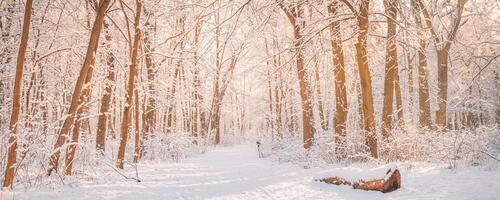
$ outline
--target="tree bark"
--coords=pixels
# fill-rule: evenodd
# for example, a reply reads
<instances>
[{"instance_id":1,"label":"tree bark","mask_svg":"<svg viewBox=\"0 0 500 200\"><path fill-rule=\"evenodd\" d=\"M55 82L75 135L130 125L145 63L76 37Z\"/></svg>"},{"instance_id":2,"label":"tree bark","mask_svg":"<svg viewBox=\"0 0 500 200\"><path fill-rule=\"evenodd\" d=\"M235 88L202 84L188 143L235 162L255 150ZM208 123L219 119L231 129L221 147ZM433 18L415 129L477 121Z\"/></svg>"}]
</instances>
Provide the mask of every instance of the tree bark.
<instances>
[{"instance_id":1,"label":"tree bark","mask_svg":"<svg viewBox=\"0 0 500 200\"><path fill-rule=\"evenodd\" d=\"M99 111L98 123L97 127L96 138L96 151L98 155L103 155L105 151L106 135L108 121L111 103L111 98L113 94L113 85L115 82L116 77L115 76L114 56L112 52L111 47L112 42L110 33L109 32L109 28L107 23L104 23L106 44L107 45L106 62L108 69L106 77L105 88L104 93L101 99L101 105Z\"/></svg>"},{"instance_id":2,"label":"tree bark","mask_svg":"<svg viewBox=\"0 0 500 200\"><path fill-rule=\"evenodd\" d=\"M319 70L319 61L318 63L317 58L315 55L316 59L315 57L316 62L315 63L316 67L315 72L315 80L316 84L315 87L317 96L318 108L320 119L320 125L322 129L322 130L327 131L328 129L328 122L326 119L325 115L323 102L322 100L320 79Z\"/></svg>"},{"instance_id":3,"label":"tree bark","mask_svg":"<svg viewBox=\"0 0 500 200\"><path fill-rule=\"evenodd\" d=\"M49 175L55 170L57 171L61 148L65 144L65 139L68 133L71 126L74 122L75 114L79 105L79 102L83 85L91 65L94 59L94 54L96 51L98 45L98 41L106 11L111 0L102 0L100 3L96 18L91 33L89 44L87 50L85 59L74 89L70 107L68 111L68 116L65 120L59 132L57 140L54 146L54 151L50 157L50 160L47 173Z\"/></svg>"},{"instance_id":4,"label":"tree bark","mask_svg":"<svg viewBox=\"0 0 500 200\"><path fill-rule=\"evenodd\" d=\"M66 153L65 164L65 174L68 175L72 175L73 162L74 160L76 150L79 140L81 129L83 122L82 118L84 113L86 112L86 108L85 103L89 101L88 100L90 93L90 88L87 87L83 89L82 94L80 98L79 106L76 114L75 119L73 130L73 133L71 137L71 143L67 149ZM92 63L87 75L86 76L85 85L88 84L91 80L93 72L93 67L94 63Z\"/></svg>"},{"instance_id":5,"label":"tree bark","mask_svg":"<svg viewBox=\"0 0 500 200\"><path fill-rule=\"evenodd\" d=\"M273 96L271 79L271 75L270 70L267 70L268 88L269 107L269 120L268 120L270 131L271 129L271 135L273 139L274 137L274 122L275 124L274 117L273 100ZM269 67L270 67L269 64L271 63L267 62L268 66ZM266 50L267 48L267 43L266 45Z\"/></svg>"},{"instance_id":6,"label":"tree bark","mask_svg":"<svg viewBox=\"0 0 500 200\"><path fill-rule=\"evenodd\" d=\"M140 107L139 102L140 104L138 92L139 91L135 90L135 126L134 124L135 130L135 134L134 145L135 143L134 152L133 163L138 163L142 156L143 142L141 139L141 133L139 120L140 118Z\"/></svg>"},{"instance_id":7,"label":"tree bark","mask_svg":"<svg viewBox=\"0 0 500 200\"><path fill-rule=\"evenodd\" d=\"M201 114L202 110L201 107L202 103L201 88L200 74L199 59L200 38L202 26L201 18L198 13L196 16L196 22L194 28L194 47L195 49L194 53L193 76L193 80L192 84L193 90L192 95L194 99L192 102L191 121L191 132L193 137L195 138L193 142L198 144L198 137L200 136L200 132L202 132L202 126L205 122L201 122ZM196 6L193 6L193 13L197 13ZM194 3L200 3L200 0L195 0Z\"/></svg>"},{"instance_id":8,"label":"tree bark","mask_svg":"<svg viewBox=\"0 0 500 200\"><path fill-rule=\"evenodd\" d=\"M397 169L386 179L380 179L368 181L361 181L357 183L353 184L353 188L355 189L379 191L383 193L391 192L396 190L400 188L401 186L401 175L398 169Z\"/></svg>"},{"instance_id":9,"label":"tree bark","mask_svg":"<svg viewBox=\"0 0 500 200\"><path fill-rule=\"evenodd\" d=\"M137 59L138 55L139 43L141 37L141 33L139 28L140 24L140 18L141 14L142 6L141 0L136 0L136 7L134 25L135 33L134 40L132 46L131 61L127 86L126 104L123 112L121 130L120 138L120 142L116 164L115 164L117 168L122 169L124 168L124 163L126 147L129 133L130 129L130 122L131 118L134 95L135 87L135 78L138 72L137 67Z\"/></svg>"},{"instance_id":10,"label":"tree bark","mask_svg":"<svg viewBox=\"0 0 500 200\"><path fill-rule=\"evenodd\" d=\"M438 79L438 85L439 89L438 93L439 99L439 108L436 114L436 125L441 129L447 129L447 107L448 93L447 89L448 81L448 68L449 52L451 48L452 43L455 39L458 31L461 25L462 16L465 5L468 0L458 0L457 3L455 18L453 21L451 31L448 35L445 40L442 48L438 48L438 44L436 44L437 49L436 53L437 53Z\"/></svg>"},{"instance_id":11,"label":"tree bark","mask_svg":"<svg viewBox=\"0 0 500 200\"><path fill-rule=\"evenodd\" d=\"M388 140L391 136L392 126L393 113L393 109L394 91L396 86L395 83L397 72L397 59L396 32L396 25L397 13L396 2L393 0L384 0L387 18L387 31L386 54L385 79L384 84L384 97L383 101L382 124L382 135L384 140Z\"/></svg>"},{"instance_id":12,"label":"tree bark","mask_svg":"<svg viewBox=\"0 0 500 200\"><path fill-rule=\"evenodd\" d=\"M436 113L436 124L438 128L442 129L446 129L447 125L447 98L448 94L447 90L448 78L448 60L449 54L448 49L442 49L437 51L437 55L438 77L438 89L439 87L438 96L438 110Z\"/></svg>"},{"instance_id":13,"label":"tree bark","mask_svg":"<svg viewBox=\"0 0 500 200\"><path fill-rule=\"evenodd\" d=\"M369 6L370 0L362 0L361 4L357 18L358 26L358 37L357 41L355 45L356 49L356 56L358 67L361 84L361 91L363 106L362 104L364 126L366 141L366 143L370 150L371 155L374 159L378 157L377 146L377 140L375 127L374 112L371 78L368 61L367 52L367 41L369 24L368 17Z\"/></svg>"},{"instance_id":14,"label":"tree bark","mask_svg":"<svg viewBox=\"0 0 500 200\"><path fill-rule=\"evenodd\" d=\"M439 130L447 130L447 92L448 66L448 62L449 52L452 44L461 25L462 14L466 3L469 0L458 0L457 2L455 18L452 21L452 26L447 36L441 37L434 30L431 16L428 11L425 7L421 0L416 0L416 2L411 2L416 5L415 7L423 14L427 27L429 28L435 43L437 57L438 79L438 98L439 96L438 103L439 108L436 114L436 124Z\"/></svg>"},{"instance_id":15,"label":"tree bark","mask_svg":"<svg viewBox=\"0 0 500 200\"><path fill-rule=\"evenodd\" d=\"M149 21L144 25L146 29L144 33L144 50L146 55L145 60L147 74L148 86L148 97L146 103L146 109L144 115L144 133L143 137L146 138L153 134L156 122L156 107L155 84L155 65L153 56L149 54L155 50L151 46L150 31L151 33L152 26ZM145 10L144 12L146 17L150 16L149 12Z\"/></svg>"},{"instance_id":16,"label":"tree bark","mask_svg":"<svg viewBox=\"0 0 500 200\"><path fill-rule=\"evenodd\" d=\"M401 91L400 81L399 70L397 66L396 65L395 76L395 80L394 84L395 86L395 90L396 108L397 109L396 111L398 118L398 123L399 127L401 130L405 130L405 122L403 106L403 101Z\"/></svg>"},{"instance_id":17,"label":"tree bark","mask_svg":"<svg viewBox=\"0 0 500 200\"><path fill-rule=\"evenodd\" d=\"M423 34L420 30L418 33L419 41L419 46L417 50L418 54L418 79L419 87L418 91L419 95L419 126L428 130L431 126L430 104L429 97L429 89L428 82L427 69L426 42L423 38ZM423 27L421 20L420 13L415 11L414 15L416 24L419 29L422 29ZM411 1L413 10L418 10L418 6L414 0Z\"/></svg>"},{"instance_id":18,"label":"tree bark","mask_svg":"<svg viewBox=\"0 0 500 200\"><path fill-rule=\"evenodd\" d=\"M175 101L177 89L177 85L179 81L179 76L180 70L178 65L176 65L175 68L174 77L173 75L174 80L171 85L171 86L168 91L168 98L170 102L167 109L167 131L168 133L173 132L176 128L176 115L177 113L175 108L176 106L176 101Z\"/></svg>"},{"instance_id":19,"label":"tree bark","mask_svg":"<svg viewBox=\"0 0 500 200\"><path fill-rule=\"evenodd\" d=\"M287 16L291 25L293 28L293 36L294 38L293 47L295 51L295 57L297 74L299 82L300 93L302 110L302 117L303 139L303 147L308 150L313 144L314 136L314 132L312 115L313 113L311 104L310 95L311 88L309 84L306 80L306 74L304 66L304 59L302 51L303 39L302 32L302 28L306 25L302 22L298 22L302 16L302 7L300 4L294 5L289 8L284 7L280 2L280 6Z\"/></svg>"},{"instance_id":20,"label":"tree bark","mask_svg":"<svg viewBox=\"0 0 500 200\"><path fill-rule=\"evenodd\" d=\"M15 171L17 159L17 127L20 114L20 106L22 91L22 86L24 66L24 62L27 48L28 44L30 24L32 13L32 0L27 0L25 8L24 16L21 39L17 60L15 77L12 102L13 100L10 124L9 126L10 134L7 145L8 146L7 163L5 170L5 176L3 184L3 187L12 187Z\"/></svg>"},{"instance_id":21,"label":"tree bark","mask_svg":"<svg viewBox=\"0 0 500 200\"><path fill-rule=\"evenodd\" d=\"M335 80L334 86L335 88L335 118L334 116L335 135L336 153L344 158L345 155L345 149L346 125L348 110L347 99L347 95L345 83L346 82L345 67L344 54L342 44L342 38L340 30L340 22L336 21L331 24L330 28L331 34L331 39L332 53L334 69L333 73ZM327 7L330 14L336 15L337 13L338 5L335 1Z\"/></svg>"}]
</instances>

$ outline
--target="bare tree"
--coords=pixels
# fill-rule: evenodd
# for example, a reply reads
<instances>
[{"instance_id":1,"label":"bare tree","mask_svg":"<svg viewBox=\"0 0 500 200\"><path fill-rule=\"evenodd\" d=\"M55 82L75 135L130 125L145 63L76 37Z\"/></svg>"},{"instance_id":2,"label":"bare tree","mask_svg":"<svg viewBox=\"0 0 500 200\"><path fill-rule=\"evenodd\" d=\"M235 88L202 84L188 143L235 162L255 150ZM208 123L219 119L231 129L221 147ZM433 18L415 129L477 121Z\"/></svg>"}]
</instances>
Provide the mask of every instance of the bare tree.
<instances>
[{"instance_id":1,"label":"bare tree","mask_svg":"<svg viewBox=\"0 0 500 200\"><path fill-rule=\"evenodd\" d=\"M374 110L371 77L369 67L367 51L367 43L369 27L369 22L368 17L370 0L362 0L359 7L359 11L355 9L353 5L348 2L343 0L342 2L346 4L356 17L357 21L358 31L357 41L355 45L356 49L356 60L357 62L361 85L362 107L362 113L364 124L364 128L366 140L366 144L369 148L372 157L376 158L378 157L376 132L375 127Z\"/></svg>"},{"instance_id":2,"label":"bare tree","mask_svg":"<svg viewBox=\"0 0 500 200\"><path fill-rule=\"evenodd\" d=\"M117 160L115 164L117 168L124 169L124 163L126 147L128 138L128 134L130 130L131 121L132 113L132 107L134 103L135 80L138 73L137 64L138 51L139 47L139 43L141 36L140 24L140 20L142 8L142 4L141 0L136 0L136 6L134 22L134 28L135 34L133 43L131 47L131 61L128 80L127 87L126 103L123 112L120 139L120 143Z\"/></svg>"},{"instance_id":3,"label":"bare tree","mask_svg":"<svg viewBox=\"0 0 500 200\"><path fill-rule=\"evenodd\" d=\"M144 43L145 63L146 66L148 86L147 87L148 97L146 101L145 99L146 105L146 109L145 109L143 118L144 124L143 128L144 130L144 139L148 138L153 132L155 127L156 121L156 110L155 83L156 77L155 73L157 69L156 68L154 59L151 53L155 51L151 44L151 33L154 29L153 25L149 20L151 14L148 10L144 9L145 16L148 20L145 24L144 39L143 37Z\"/></svg>"},{"instance_id":4,"label":"bare tree","mask_svg":"<svg viewBox=\"0 0 500 200\"><path fill-rule=\"evenodd\" d=\"M346 79L345 70L344 53L342 45L342 37L340 29L340 21L334 21L330 26L331 37L332 55L333 59L335 83L335 116L334 118L335 134L336 152L341 155L345 154L345 148L346 125L348 108L346 87L345 85ZM338 14L338 2L332 2L328 7L328 12L334 15Z\"/></svg>"},{"instance_id":5,"label":"bare tree","mask_svg":"<svg viewBox=\"0 0 500 200\"><path fill-rule=\"evenodd\" d=\"M59 132L57 140L54 146L54 150L51 156L47 173L49 176L53 170L57 171L61 148L65 142L65 139L71 127L74 122L76 112L78 108L82 89L83 89L84 82L93 62L95 53L98 45L98 41L104 19L105 14L109 4L110 4L110 0L102 0L99 4L99 6L94 24L92 28L91 34L84 62L75 86L71 100L71 104L69 109L67 118L66 118L60 131Z\"/></svg>"},{"instance_id":6,"label":"bare tree","mask_svg":"<svg viewBox=\"0 0 500 200\"><path fill-rule=\"evenodd\" d=\"M26 52L28 44L30 24L32 12L32 8L33 0L27 0L25 8L24 15L23 25L20 44L17 59L16 70L13 93L13 97L12 110L9 129L10 130L10 134L7 145L8 146L7 165L5 171L5 176L3 184L3 187L12 187L17 159L17 139L16 135L20 113L22 88L22 81L24 68L24 64Z\"/></svg>"},{"instance_id":7,"label":"bare tree","mask_svg":"<svg viewBox=\"0 0 500 200\"><path fill-rule=\"evenodd\" d=\"M313 144L314 135L313 120L313 112L310 98L311 88L309 84L306 80L306 72L304 66L304 56L302 50L304 40L303 36L301 32L305 25L304 21L300 20L303 16L303 2L291 2L290 5L285 5L282 1L277 3L286 15L293 29L293 33L294 39L293 48L295 52L296 69L297 71L300 89L301 102L302 108L302 117L303 139L303 145L305 149L309 149Z\"/></svg>"},{"instance_id":8,"label":"bare tree","mask_svg":"<svg viewBox=\"0 0 500 200\"><path fill-rule=\"evenodd\" d=\"M389 140L392 129L393 109L393 103L396 84L395 83L397 74L398 66L398 58L396 42L396 32L397 8L396 1L392 0L384 0L384 5L386 10L387 22L387 32L386 55L385 77L384 86L384 97L382 117L382 133L384 140Z\"/></svg>"},{"instance_id":9,"label":"bare tree","mask_svg":"<svg viewBox=\"0 0 500 200\"><path fill-rule=\"evenodd\" d=\"M427 43L423 36L423 32L419 30L418 35L418 43L419 45L417 49L418 53L418 72L419 94L419 121L420 127L426 128L430 128L431 124L430 104L429 95L429 88L427 70L427 62L426 49ZM418 12L418 5L417 0L412 0L411 3L416 25L419 29L423 29L423 26L420 12Z\"/></svg>"},{"instance_id":10,"label":"bare tree","mask_svg":"<svg viewBox=\"0 0 500 200\"><path fill-rule=\"evenodd\" d=\"M439 107L438 111L436 113L436 124L439 129L447 129L447 111L448 89L448 68L449 54L451 46L455 39L458 31L461 25L463 11L466 3L469 0L457 0L456 6L455 10L456 12L451 21L451 27L445 30L449 30L446 35L440 36L434 28L433 26L432 17L428 10L422 2L421 0L417 0L419 10L421 11L424 17L427 27L430 31L434 40L436 50L438 73L438 86L439 90L438 93L439 99L438 103Z\"/></svg>"},{"instance_id":11,"label":"bare tree","mask_svg":"<svg viewBox=\"0 0 500 200\"><path fill-rule=\"evenodd\" d=\"M111 49L112 45L112 40L110 32L108 23L104 22L105 37L106 43L105 41L106 47L106 64L108 67L106 78L105 87L103 95L101 99L101 104L99 109L99 113L97 129L96 136L96 152L102 155L105 151L106 136L108 120L109 120L109 115L111 104L111 100L113 93L113 84L116 78L115 71L114 61L115 59Z\"/></svg>"}]
</instances>

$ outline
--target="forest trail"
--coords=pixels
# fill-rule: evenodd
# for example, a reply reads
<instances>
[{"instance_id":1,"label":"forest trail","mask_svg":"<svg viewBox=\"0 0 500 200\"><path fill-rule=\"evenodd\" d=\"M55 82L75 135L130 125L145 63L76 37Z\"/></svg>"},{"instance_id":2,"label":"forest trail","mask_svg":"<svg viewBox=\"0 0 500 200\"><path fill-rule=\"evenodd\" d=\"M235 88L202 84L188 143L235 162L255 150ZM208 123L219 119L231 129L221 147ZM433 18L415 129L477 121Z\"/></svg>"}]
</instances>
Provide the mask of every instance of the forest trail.
<instances>
[{"instance_id":1,"label":"forest trail","mask_svg":"<svg viewBox=\"0 0 500 200\"><path fill-rule=\"evenodd\" d=\"M85 183L75 186L65 186L57 191L50 190L32 191L27 192L15 191L15 199L135 199L143 200L154 199L187 199L247 199L251 200L260 199L343 199L477 199L479 194L482 199L495 199L499 185L500 175L499 171L482 171L478 169L467 169L456 171L428 165L401 169L403 176L401 189L391 193L370 192L351 189L346 186L334 186L316 182L314 178L337 175L353 178L368 177L374 175L383 174L387 166L382 166L375 169L367 169L352 167L337 167L304 169L299 166L291 164L274 162L269 159L259 159L255 144L247 144L228 147L217 147L206 153L183 160L179 163L151 162L139 165L139 176L142 182L138 183L128 180L123 180L112 183ZM4 193L2 200L12 199L12 193Z\"/></svg>"}]
</instances>

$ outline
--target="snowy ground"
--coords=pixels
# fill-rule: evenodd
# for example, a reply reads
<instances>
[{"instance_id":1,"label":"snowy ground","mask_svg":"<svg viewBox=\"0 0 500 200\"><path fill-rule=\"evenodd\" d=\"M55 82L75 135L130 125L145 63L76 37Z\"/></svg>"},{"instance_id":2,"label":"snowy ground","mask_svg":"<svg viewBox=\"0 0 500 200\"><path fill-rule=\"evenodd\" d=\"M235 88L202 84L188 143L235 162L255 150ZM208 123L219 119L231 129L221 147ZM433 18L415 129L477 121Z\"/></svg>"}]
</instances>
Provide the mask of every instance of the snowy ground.
<instances>
[{"instance_id":1,"label":"snowy ground","mask_svg":"<svg viewBox=\"0 0 500 200\"><path fill-rule=\"evenodd\" d=\"M362 178L368 178L376 174L383 176L388 166L382 166L376 169L366 169L354 167L338 167L303 169L302 167L290 164L281 164L265 159L259 159L254 145L239 145L231 147L218 147L208 153L190 158L178 163L147 163L139 166L139 175L142 181L140 184L129 180L122 180L111 183L87 183L74 186L65 186L55 191L49 189L34 191L1 192L0 200L19 199L174 199L297 199L466 199L500 199L500 171L489 171L473 168L453 170L446 169L441 166L426 164L418 166L400 168L402 175L402 188L394 192L385 194L378 192L370 192L358 190L354 190L347 186L338 186L322 184L313 179L328 176L341 176L353 179Z\"/></svg>"}]
</instances>

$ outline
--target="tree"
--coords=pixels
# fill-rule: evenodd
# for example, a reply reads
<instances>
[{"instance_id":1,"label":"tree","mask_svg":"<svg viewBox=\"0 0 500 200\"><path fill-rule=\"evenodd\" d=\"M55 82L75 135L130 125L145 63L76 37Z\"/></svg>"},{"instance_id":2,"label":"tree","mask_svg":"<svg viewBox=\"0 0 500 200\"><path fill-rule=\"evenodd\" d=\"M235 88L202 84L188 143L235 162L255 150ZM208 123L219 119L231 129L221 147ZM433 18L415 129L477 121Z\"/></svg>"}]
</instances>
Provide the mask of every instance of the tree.
<instances>
[{"instance_id":1,"label":"tree","mask_svg":"<svg viewBox=\"0 0 500 200\"><path fill-rule=\"evenodd\" d=\"M448 68L449 54L451 46L456 37L458 31L461 25L463 11L466 3L469 0L457 0L456 7L455 9L456 13L451 21L451 27L445 29L451 31L447 31L447 35L439 36L433 26L432 18L428 10L422 2L421 0L417 0L419 10L421 11L424 17L427 27L430 31L434 40L434 44L436 49L437 62L438 74L438 98L439 96L438 104L439 108L436 114L436 124L439 129L447 129L447 111L448 89Z\"/></svg>"},{"instance_id":2,"label":"tree","mask_svg":"<svg viewBox=\"0 0 500 200\"><path fill-rule=\"evenodd\" d=\"M156 77L155 72L156 71L154 58L150 54L155 51L151 45L151 33L154 29L149 19L144 26L146 30L144 32L144 42L145 60L147 75L147 82L148 80L147 87L148 97L146 103L146 109L143 116L144 124L143 128L144 130L144 138L147 139L153 132L155 127L156 121L156 111L155 82ZM151 15L145 8L144 13L148 20Z\"/></svg>"},{"instance_id":3,"label":"tree","mask_svg":"<svg viewBox=\"0 0 500 200\"><path fill-rule=\"evenodd\" d=\"M117 160L115 164L117 168L124 169L124 163L126 147L131 123L130 123L132 115L132 107L134 103L135 80L138 72L137 65L137 61L139 45L140 37L141 39L140 21L142 6L141 0L136 0L136 6L134 22L134 26L135 34L133 43L131 47L131 61L127 86L126 103L123 112L120 138L120 142Z\"/></svg>"},{"instance_id":4,"label":"tree","mask_svg":"<svg viewBox=\"0 0 500 200\"><path fill-rule=\"evenodd\" d=\"M372 157L376 158L378 157L377 146L377 140L375 126L374 112L372 88L372 84L368 60L367 49L367 43L369 27L369 22L368 17L370 0L362 0L358 11L354 9L354 6L344 0L342 2L346 4L356 17L358 29L357 41L355 45L356 53L356 57L361 85L362 107L362 112L366 142L366 144L369 148Z\"/></svg>"},{"instance_id":5,"label":"tree","mask_svg":"<svg viewBox=\"0 0 500 200\"><path fill-rule=\"evenodd\" d=\"M303 16L303 4L299 2L292 2L291 5L285 5L282 1L277 3L286 15L292 27L294 40L293 43L293 48L295 52L295 56L296 68L299 82L302 111L303 144L304 149L309 149L313 144L314 135L313 120L313 112L310 98L311 88L309 84L306 80L306 71L304 67L304 56L302 52L302 48L304 40L303 36L301 32L305 25L304 21L300 21Z\"/></svg>"},{"instance_id":6,"label":"tree","mask_svg":"<svg viewBox=\"0 0 500 200\"><path fill-rule=\"evenodd\" d=\"M344 54L342 46L342 36L340 30L340 21L335 21L330 24L331 37L332 55L333 59L335 83L335 114L334 118L335 134L336 152L341 155L344 156L346 129L346 125L348 109L346 88L345 84L346 80L345 69ZM335 15L338 13L338 4L334 0L328 7L328 13Z\"/></svg>"},{"instance_id":7,"label":"tree","mask_svg":"<svg viewBox=\"0 0 500 200\"><path fill-rule=\"evenodd\" d=\"M387 22L387 32L386 55L385 77L384 86L384 96L382 118L382 133L384 140L388 140L390 136L392 130L393 102L396 84L395 83L397 74L398 66L398 58L396 42L396 31L397 8L396 1L392 0L384 0L384 5L386 10Z\"/></svg>"},{"instance_id":8,"label":"tree","mask_svg":"<svg viewBox=\"0 0 500 200\"><path fill-rule=\"evenodd\" d=\"M71 101L70 107L68 111L68 115L63 124L59 132L57 140L54 146L54 150L50 157L50 159L47 174L50 176L55 169L57 171L61 148L64 144L65 140L70 128L74 122L76 112L78 108L82 89L83 89L84 82L93 62L94 58L94 54L97 50L98 42L100 34L106 11L111 0L103 0L99 3L99 7L97 11L97 15L94 24L92 28L88 47L83 65L78 78L76 82Z\"/></svg>"},{"instance_id":9,"label":"tree","mask_svg":"<svg viewBox=\"0 0 500 200\"><path fill-rule=\"evenodd\" d=\"M115 59L111 49L112 45L112 40L108 23L104 22L105 37L106 43L106 64L108 67L105 85L104 93L101 99L101 104L99 109L99 113L97 129L96 136L96 152L102 156L105 151L106 133L109 116L111 100L113 93L113 84L116 78L115 71L114 61Z\"/></svg>"},{"instance_id":10,"label":"tree","mask_svg":"<svg viewBox=\"0 0 500 200\"><path fill-rule=\"evenodd\" d=\"M68 175L72 175L73 162L75 157L76 149L76 148L78 144L82 125L84 120L83 121L83 116L87 109L86 110L86 105L85 105L88 100L90 93L90 89L89 87L85 87L82 92L82 94L80 97L80 101L79 103L80 105L77 111L73 128L73 132L71 138L71 143L67 149L66 153L65 164L65 174ZM85 85L89 83L91 80L93 73L93 67L94 63L92 63L85 80Z\"/></svg>"},{"instance_id":11,"label":"tree","mask_svg":"<svg viewBox=\"0 0 500 200\"><path fill-rule=\"evenodd\" d=\"M22 84L25 57L28 44L30 24L32 12L32 8L33 0L27 0L24 13L23 27L22 29L21 40L17 58L16 70L13 93L13 97L12 110L9 128L10 134L7 145L8 146L7 165L5 171L5 176L3 184L3 187L12 187L15 171L17 159L17 138L16 136L20 111L21 104Z\"/></svg>"},{"instance_id":12,"label":"tree","mask_svg":"<svg viewBox=\"0 0 500 200\"><path fill-rule=\"evenodd\" d=\"M427 43L423 36L422 31L418 31L418 46L417 50L418 54L418 66L419 100L419 126L427 129L431 127L430 101L429 98L429 88L427 72L427 62L426 49ZM411 3L416 25L418 29L423 29L423 26L420 14L416 0L412 0Z\"/></svg>"}]
</instances>

